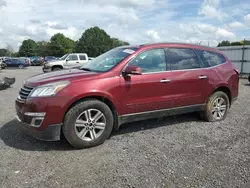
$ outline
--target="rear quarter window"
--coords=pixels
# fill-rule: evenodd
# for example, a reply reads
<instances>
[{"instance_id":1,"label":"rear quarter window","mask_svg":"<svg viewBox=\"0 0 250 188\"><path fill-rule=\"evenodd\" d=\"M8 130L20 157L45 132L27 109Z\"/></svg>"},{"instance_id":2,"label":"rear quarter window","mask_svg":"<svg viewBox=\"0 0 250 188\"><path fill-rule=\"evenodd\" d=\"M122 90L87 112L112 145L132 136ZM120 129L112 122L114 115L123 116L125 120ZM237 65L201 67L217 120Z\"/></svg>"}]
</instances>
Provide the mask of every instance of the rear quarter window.
<instances>
[{"instance_id":1,"label":"rear quarter window","mask_svg":"<svg viewBox=\"0 0 250 188\"><path fill-rule=\"evenodd\" d=\"M196 50L198 49L195 50L197 54L200 58L205 68L206 67L211 67L216 66L222 64L224 64L226 61L225 57L222 55L218 53L208 51L204 50Z\"/></svg>"},{"instance_id":2,"label":"rear quarter window","mask_svg":"<svg viewBox=\"0 0 250 188\"><path fill-rule=\"evenodd\" d=\"M82 60L86 60L86 56L84 55L79 55L81 61Z\"/></svg>"}]
</instances>

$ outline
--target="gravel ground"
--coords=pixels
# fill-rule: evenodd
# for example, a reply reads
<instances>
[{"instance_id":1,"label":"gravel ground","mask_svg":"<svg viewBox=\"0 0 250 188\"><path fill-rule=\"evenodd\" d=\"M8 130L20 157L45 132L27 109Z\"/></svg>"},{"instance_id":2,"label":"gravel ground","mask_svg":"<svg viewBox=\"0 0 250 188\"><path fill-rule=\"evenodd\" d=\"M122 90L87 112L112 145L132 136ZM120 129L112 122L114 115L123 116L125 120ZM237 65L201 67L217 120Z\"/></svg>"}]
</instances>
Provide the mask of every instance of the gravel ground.
<instances>
[{"instance_id":1,"label":"gravel ground","mask_svg":"<svg viewBox=\"0 0 250 188\"><path fill-rule=\"evenodd\" d=\"M101 146L84 150L74 150L65 141L57 142L43 142L22 134L17 127L17 122L14 118L15 113L14 102L20 88L25 78L41 72L41 67L31 67L25 70L4 70L0 73L1 77L7 75L16 75L16 83L10 88L0 92L0 187L19 187L90 187L151 187L200 187L204 188L225 187L250 187L250 95L250 86L247 80L240 80L240 97L233 106L226 120L220 123L208 123L198 120L196 115L190 114L129 124L122 127L118 133L114 135Z\"/></svg>"}]
</instances>

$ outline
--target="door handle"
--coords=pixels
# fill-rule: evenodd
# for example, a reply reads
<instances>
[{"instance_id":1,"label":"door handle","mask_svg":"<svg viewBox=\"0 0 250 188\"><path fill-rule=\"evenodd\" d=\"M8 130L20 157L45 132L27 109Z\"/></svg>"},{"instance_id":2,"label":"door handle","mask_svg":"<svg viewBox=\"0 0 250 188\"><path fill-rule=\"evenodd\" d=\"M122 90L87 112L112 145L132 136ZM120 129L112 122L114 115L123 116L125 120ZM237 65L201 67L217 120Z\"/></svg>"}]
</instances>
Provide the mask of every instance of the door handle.
<instances>
[{"instance_id":1,"label":"door handle","mask_svg":"<svg viewBox=\"0 0 250 188\"><path fill-rule=\"evenodd\" d=\"M159 81L162 83L167 83L172 81L169 79L163 79Z\"/></svg>"},{"instance_id":2,"label":"door handle","mask_svg":"<svg viewBox=\"0 0 250 188\"><path fill-rule=\"evenodd\" d=\"M198 77L200 78L198 79L207 79L208 77L209 76L202 75Z\"/></svg>"},{"instance_id":3,"label":"door handle","mask_svg":"<svg viewBox=\"0 0 250 188\"><path fill-rule=\"evenodd\" d=\"M75 62L78 63L80 62Z\"/></svg>"}]
</instances>

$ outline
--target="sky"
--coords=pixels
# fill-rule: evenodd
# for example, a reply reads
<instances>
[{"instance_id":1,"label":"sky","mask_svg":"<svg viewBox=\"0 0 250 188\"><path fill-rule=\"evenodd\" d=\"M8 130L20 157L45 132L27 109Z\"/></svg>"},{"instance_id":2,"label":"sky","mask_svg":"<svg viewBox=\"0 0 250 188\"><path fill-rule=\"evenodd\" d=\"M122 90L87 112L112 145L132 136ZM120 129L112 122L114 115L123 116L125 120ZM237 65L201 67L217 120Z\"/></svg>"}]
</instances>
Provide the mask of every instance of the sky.
<instances>
[{"instance_id":1,"label":"sky","mask_svg":"<svg viewBox=\"0 0 250 188\"><path fill-rule=\"evenodd\" d=\"M137 44L151 42L175 42L198 43L205 45L216 46L220 41L225 40L234 41L246 39L250 39L250 1L242 0L142 0L42 0L0 0L0 49L10 45L16 52L24 39L31 39L36 41L49 40L52 35L59 32L74 40L78 40L86 29L97 26L106 31L111 37L115 37L133 44Z\"/></svg>"}]
</instances>

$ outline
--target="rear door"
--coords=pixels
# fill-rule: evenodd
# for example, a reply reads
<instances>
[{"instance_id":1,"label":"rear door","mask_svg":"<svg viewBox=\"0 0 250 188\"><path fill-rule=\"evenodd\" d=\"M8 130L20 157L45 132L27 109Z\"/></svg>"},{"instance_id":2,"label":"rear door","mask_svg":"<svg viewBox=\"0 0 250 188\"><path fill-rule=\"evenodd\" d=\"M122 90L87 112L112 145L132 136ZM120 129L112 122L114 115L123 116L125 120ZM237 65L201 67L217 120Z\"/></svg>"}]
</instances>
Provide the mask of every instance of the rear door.
<instances>
[{"instance_id":1,"label":"rear door","mask_svg":"<svg viewBox=\"0 0 250 188\"><path fill-rule=\"evenodd\" d=\"M213 87L209 82L209 77L207 73L208 70L204 68L200 60L193 49L189 48L181 48L175 47L173 48L167 48L166 50L167 58L167 62L170 64L171 74L169 78L174 86L171 92L172 97L175 107L187 107L192 105L203 104L205 103L204 93L206 93Z\"/></svg>"},{"instance_id":2,"label":"rear door","mask_svg":"<svg viewBox=\"0 0 250 188\"><path fill-rule=\"evenodd\" d=\"M67 57L66 62L66 67L71 68L79 66L79 59L78 54L71 54Z\"/></svg>"},{"instance_id":3,"label":"rear door","mask_svg":"<svg viewBox=\"0 0 250 188\"><path fill-rule=\"evenodd\" d=\"M88 62L88 58L86 54L79 54L79 62L80 66L81 66Z\"/></svg>"}]
</instances>

